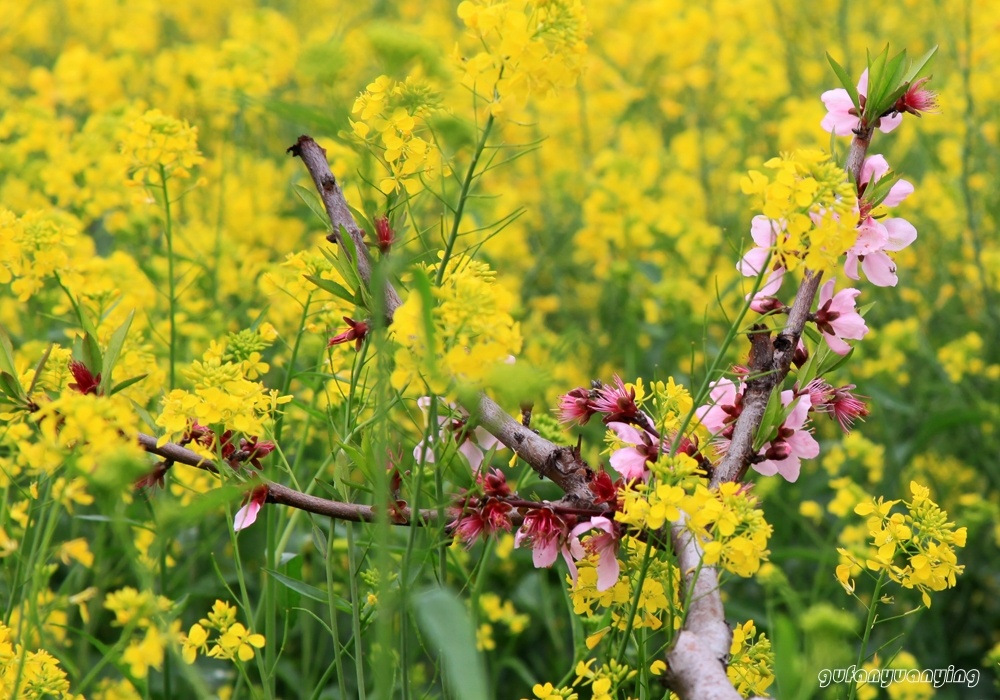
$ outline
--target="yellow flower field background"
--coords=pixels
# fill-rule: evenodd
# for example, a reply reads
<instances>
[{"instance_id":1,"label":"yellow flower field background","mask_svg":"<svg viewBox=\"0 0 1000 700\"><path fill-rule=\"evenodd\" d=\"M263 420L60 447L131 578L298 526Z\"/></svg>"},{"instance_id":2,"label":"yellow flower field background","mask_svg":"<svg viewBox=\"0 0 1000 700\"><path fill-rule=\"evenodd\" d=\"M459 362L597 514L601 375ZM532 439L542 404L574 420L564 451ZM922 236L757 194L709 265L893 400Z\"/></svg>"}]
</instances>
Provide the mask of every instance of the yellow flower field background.
<instances>
[{"instance_id":1,"label":"yellow flower field background","mask_svg":"<svg viewBox=\"0 0 1000 700\"><path fill-rule=\"evenodd\" d=\"M903 543L920 532L958 550L939 587L887 570L879 617L902 617L872 631L872 667L979 669L978 696L918 683L860 687L857 698L989 697L1000 666L1000 349L1000 247L996 227L1000 165L1000 5L982 0L886 3L713 0L704 4L654 0L416 1L11 0L0 4L0 320L6 349L0 364L0 695L30 698L467 697L428 620L457 608L473 633L470 652L492 697L662 698L663 634L677 625L673 571L658 571L656 589L642 589L634 636L622 635L630 579L598 595L593 564L572 585L561 563L538 570L510 532L468 548L439 523L424 528L345 523L269 502L253 526L233 533L234 519L261 477L323 498L386 507L394 465L409 505L446 512L451 494L474 483L457 450L442 451L436 464L414 457L414 447L433 436L418 399L432 393L454 401L482 388L515 417L532 401L532 427L548 440L581 447L590 464L608 463L601 427L567 427L554 417L559 395L597 379L642 379L646 396L678 421L702 381L751 285L737 270L755 210L740 181L778 153L823 148L842 164L849 141L823 132L821 92L839 87L827 51L855 78L885 45L915 57L939 45L929 71L940 109L875 138L872 145L916 190L896 211L917 227L917 242L896 254L898 286L860 285L869 333L835 376L867 398L872 413L845 436L832 420L815 421L821 452L796 483L755 475L753 512L721 495L752 534L763 516L773 528L724 579L723 596L735 634L730 678L741 694L846 698L845 685L819 690L817 672L853 664L866 627L866 609L843 589L853 580L864 603L879 572L862 565L890 535ZM303 133L316 138L381 263L376 278L394 281L403 300L388 336L328 344L366 316L305 166L287 151ZM219 459L240 451L247 466L220 475L149 456L136 433ZM553 500L562 494L499 450L486 456L522 491ZM625 572L643 567L643 545L635 539L618 554ZM660 510L642 515L662 523L682 496L662 486ZM741 337L724 350L727 362L743 363L749 346ZM197 426L231 430L233 443L215 444ZM879 521L878 497L908 516ZM434 582L458 591L445 601L424 589ZM690 487L699 508L717 500Z\"/></svg>"}]
</instances>

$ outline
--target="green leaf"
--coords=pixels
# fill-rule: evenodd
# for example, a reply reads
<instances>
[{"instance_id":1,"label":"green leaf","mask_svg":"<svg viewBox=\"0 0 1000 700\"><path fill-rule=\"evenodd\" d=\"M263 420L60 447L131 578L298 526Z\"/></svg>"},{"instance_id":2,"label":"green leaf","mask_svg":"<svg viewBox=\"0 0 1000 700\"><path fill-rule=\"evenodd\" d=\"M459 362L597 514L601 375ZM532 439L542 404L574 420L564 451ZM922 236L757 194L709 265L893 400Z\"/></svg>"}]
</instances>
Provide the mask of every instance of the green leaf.
<instances>
[{"instance_id":1,"label":"green leaf","mask_svg":"<svg viewBox=\"0 0 1000 700\"><path fill-rule=\"evenodd\" d=\"M0 374L0 392L11 399L14 403L21 404L24 400L24 394L16 377L8 372L2 371Z\"/></svg>"},{"instance_id":2,"label":"green leaf","mask_svg":"<svg viewBox=\"0 0 1000 700\"><path fill-rule=\"evenodd\" d=\"M264 567L264 571L280 583L291 590L313 600L326 604L330 603L327 592L324 590L278 572ZM335 599L335 608L343 612L352 613L352 608L349 602L338 596Z\"/></svg>"},{"instance_id":3,"label":"green leaf","mask_svg":"<svg viewBox=\"0 0 1000 700\"><path fill-rule=\"evenodd\" d=\"M318 218L325 228L329 228L330 224L329 219L322 201L314 189L296 183L292 185L295 193L299 198Z\"/></svg>"},{"instance_id":4,"label":"green leaf","mask_svg":"<svg viewBox=\"0 0 1000 700\"><path fill-rule=\"evenodd\" d=\"M6 371L16 376L16 372L14 364L14 358L12 342L4 327L0 324L0 370Z\"/></svg>"},{"instance_id":5,"label":"green leaf","mask_svg":"<svg viewBox=\"0 0 1000 700\"><path fill-rule=\"evenodd\" d=\"M847 363L854 353L855 348L852 347L847 354L841 356L831 352L830 362L821 367L820 375L825 375L834 372L846 363Z\"/></svg>"},{"instance_id":6,"label":"green leaf","mask_svg":"<svg viewBox=\"0 0 1000 700\"><path fill-rule=\"evenodd\" d=\"M107 395L111 386L111 378L114 367L117 362L135 314L134 309L112 335L105 351L101 372L102 376L99 389L100 393Z\"/></svg>"},{"instance_id":7,"label":"green leaf","mask_svg":"<svg viewBox=\"0 0 1000 700\"><path fill-rule=\"evenodd\" d=\"M112 387L106 394L110 396L118 393L144 379L148 376L148 372L140 375L123 380Z\"/></svg>"},{"instance_id":8,"label":"green leaf","mask_svg":"<svg viewBox=\"0 0 1000 700\"><path fill-rule=\"evenodd\" d=\"M431 279L423 269L418 268L413 271L411 283L411 291L419 294L421 302L423 327L426 340L427 354L426 361L431 362L436 355L435 334L435 328L433 318L434 303Z\"/></svg>"},{"instance_id":9,"label":"green leaf","mask_svg":"<svg viewBox=\"0 0 1000 700\"><path fill-rule=\"evenodd\" d=\"M26 393L26 397L32 394L40 376L44 369L53 348L55 344L49 344L36 365L31 383Z\"/></svg>"},{"instance_id":10,"label":"green leaf","mask_svg":"<svg viewBox=\"0 0 1000 700\"><path fill-rule=\"evenodd\" d=\"M314 275L305 275L303 276L319 288L347 301L351 303L355 303L356 295L345 287L331 280L324 279Z\"/></svg>"},{"instance_id":11,"label":"green leaf","mask_svg":"<svg viewBox=\"0 0 1000 700\"><path fill-rule=\"evenodd\" d=\"M421 628L427 639L427 644L431 653L437 652L444 668L444 679L453 697L460 697L464 700L485 700L489 697L484 663L476 647L476 634L465 606L453 592L445 588L430 588L419 592L413 596L411 604Z\"/></svg>"},{"instance_id":12,"label":"green leaf","mask_svg":"<svg viewBox=\"0 0 1000 700\"><path fill-rule=\"evenodd\" d=\"M827 52L826 56L835 74L850 96L856 110L861 113L860 97L855 83L847 73L845 69Z\"/></svg>"},{"instance_id":13,"label":"green leaf","mask_svg":"<svg viewBox=\"0 0 1000 700\"><path fill-rule=\"evenodd\" d=\"M759 451L764 444L773 438L776 434L776 429L781 423L780 415L783 408L780 395L781 392L777 388L772 391L763 415L758 433L754 443L754 452Z\"/></svg>"},{"instance_id":14,"label":"green leaf","mask_svg":"<svg viewBox=\"0 0 1000 700\"><path fill-rule=\"evenodd\" d=\"M885 67L888 56L888 45L872 60L869 55L868 66L868 82L864 118L870 123L880 114L875 110L878 100L878 95L881 90L884 79Z\"/></svg>"},{"instance_id":15,"label":"green leaf","mask_svg":"<svg viewBox=\"0 0 1000 700\"><path fill-rule=\"evenodd\" d=\"M373 225L363 213L347 203L347 208L351 213L356 223L372 241L377 240Z\"/></svg>"},{"instance_id":16,"label":"green leaf","mask_svg":"<svg viewBox=\"0 0 1000 700\"><path fill-rule=\"evenodd\" d=\"M102 366L102 358L100 349L93 335L89 332L85 332L83 336L77 336L74 340L74 345L72 354L73 358L83 363L90 372L95 376L101 374Z\"/></svg>"},{"instance_id":17,"label":"green leaf","mask_svg":"<svg viewBox=\"0 0 1000 700\"><path fill-rule=\"evenodd\" d=\"M158 429L154 418L145 408L133 400L131 400L132 408L140 418L144 422L151 432L155 433Z\"/></svg>"},{"instance_id":18,"label":"green leaf","mask_svg":"<svg viewBox=\"0 0 1000 700\"><path fill-rule=\"evenodd\" d=\"M911 66L902 79L908 84L912 83L921 73L938 51L938 45L936 45L911 64Z\"/></svg>"},{"instance_id":19,"label":"green leaf","mask_svg":"<svg viewBox=\"0 0 1000 700\"><path fill-rule=\"evenodd\" d=\"M772 645L775 651L775 664L774 671L776 683L775 691L782 697L792 697L801 685L802 681L801 658L801 642L797 625L793 620L786 615L778 614L771 634L772 638Z\"/></svg>"}]
</instances>

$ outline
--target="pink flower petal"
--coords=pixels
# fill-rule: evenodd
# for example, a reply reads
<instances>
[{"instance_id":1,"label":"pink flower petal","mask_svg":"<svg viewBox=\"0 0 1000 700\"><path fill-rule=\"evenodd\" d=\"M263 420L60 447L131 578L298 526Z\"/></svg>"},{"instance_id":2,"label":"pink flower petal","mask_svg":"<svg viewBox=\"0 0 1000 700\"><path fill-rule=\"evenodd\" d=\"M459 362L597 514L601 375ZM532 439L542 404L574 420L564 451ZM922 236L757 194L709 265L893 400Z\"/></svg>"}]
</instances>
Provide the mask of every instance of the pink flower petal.
<instances>
[{"instance_id":1,"label":"pink flower petal","mask_svg":"<svg viewBox=\"0 0 1000 700\"><path fill-rule=\"evenodd\" d=\"M867 158L864 162L860 175L860 180L861 184L868 184L873 180L877 181L890 169L886 159L880 153Z\"/></svg>"},{"instance_id":2,"label":"pink flower petal","mask_svg":"<svg viewBox=\"0 0 1000 700\"><path fill-rule=\"evenodd\" d=\"M862 262L862 268L866 276L871 283L877 286L884 287L892 287L896 286L898 279L895 273L895 265L886 253L880 251L867 255Z\"/></svg>"},{"instance_id":3,"label":"pink flower petal","mask_svg":"<svg viewBox=\"0 0 1000 700\"><path fill-rule=\"evenodd\" d=\"M882 203L887 207L892 207L896 206L908 197L914 190L914 186L909 181L903 180L899 180L893 185L888 194Z\"/></svg>"},{"instance_id":4,"label":"pink flower petal","mask_svg":"<svg viewBox=\"0 0 1000 700\"><path fill-rule=\"evenodd\" d=\"M917 232L914 226L906 220L901 218L889 218L882 221L888 235L888 239L884 249L890 251L898 251L907 247L915 241L917 237Z\"/></svg>"},{"instance_id":5,"label":"pink flower petal","mask_svg":"<svg viewBox=\"0 0 1000 700\"><path fill-rule=\"evenodd\" d=\"M533 563L536 568L548 568L552 566L556 559L560 550L556 537L553 537L543 542L536 541L532 553Z\"/></svg>"},{"instance_id":6,"label":"pink flower petal","mask_svg":"<svg viewBox=\"0 0 1000 700\"><path fill-rule=\"evenodd\" d=\"M618 472L621 477L627 481L640 480L645 480L647 475L646 460L645 456L641 454L634 447L628 447L617 450L613 453L609 460L612 467Z\"/></svg>"},{"instance_id":7,"label":"pink flower petal","mask_svg":"<svg viewBox=\"0 0 1000 700\"><path fill-rule=\"evenodd\" d=\"M238 510L234 518L234 531L238 532L254 524L262 505L259 501L252 500Z\"/></svg>"}]
</instances>

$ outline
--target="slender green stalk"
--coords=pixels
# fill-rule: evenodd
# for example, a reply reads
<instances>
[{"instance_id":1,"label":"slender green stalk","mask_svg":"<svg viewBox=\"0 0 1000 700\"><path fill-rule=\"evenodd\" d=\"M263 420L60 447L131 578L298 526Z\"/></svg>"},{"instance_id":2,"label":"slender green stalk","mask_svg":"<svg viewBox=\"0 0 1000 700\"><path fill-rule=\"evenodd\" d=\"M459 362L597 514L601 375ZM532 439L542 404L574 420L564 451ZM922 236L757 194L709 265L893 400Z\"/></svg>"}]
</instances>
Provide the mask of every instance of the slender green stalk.
<instances>
[{"instance_id":1,"label":"slender green stalk","mask_svg":"<svg viewBox=\"0 0 1000 700\"><path fill-rule=\"evenodd\" d=\"M330 626L333 638L334 648L334 664L336 668L336 672L340 697L347 698L348 696L342 658L343 654L337 622L336 596L334 590L333 546L335 539L335 519L331 518L329 522L328 536L328 543L326 555L326 568L328 607L330 616Z\"/></svg>"},{"instance_id":2,"label":"slender green stalk","mask_svg":"<svg viewBox=\"0 0 1000 700\"><path fill-rule=\"evenodd\" d=\"M626 627L623 633L619 647L615 657L618 662L622 664L627 649L629 638L631 634L641 595L645 578L647 574L652 557L652 546L647 542L638 578L635 584L635 587L629 609L629 613L626 617Z\"/></svg>"},{"instance_id":3,"label":"slender green stalk","mask_svg":"<svg viewBox=\"0 0 1000 700\"><path fill-rule=\"evenodd\" d=\"M281 395L288 395L294 372L294 368L308 316L308 313L312 297L312 292L310 292L304 305L302 314L296 336L288 362L282 386ZM284 411L278 415L275 422L274 433L275 442L280 444L284 422Z\"/></svg>"},{"instance_id":4,"label":"slender green stalk","mask_svg":"<svg viewBox=\"0 0 1000 700\"><path fill-rule=\"evenodd\" d=\"M868 645L875 622L877 607L881 594L881 590L885 582L886 576L886 570L882 569L877 580L868 609L868 616L865 625L865 629L861 647L856 662L856 668L861 668L866 657ZM857 687L856 682L852 675L849 700L854 700L856 695Z\"/></svg>"},{"instance_id":5,"label":"slender green stalk","mask_svg":"<svg viewBox=\"0 0 1000 700\"><path fill-rule=\"evenodd\" d=\"M254 617L246 582L246 576L243 568L236 535L232 528L228 528L233 552L233 557L242 605L245 613L249 619ZM268 700L273 700L274 694L267 678L268 674L262 654L256 653L253 658L260 675L264 697ZM266 644L274 644L275 640L265 637ZM232 515L229 513L228 521L232 523ZM247 680L248 688L252 689L252 685ZM241 671L245 674L241 664L239 664Z\"/></svg>"},{"instance_id":6,"label":"slender green stalk","mask_svg":"<svg viewBox=\"0 0 1000 700\"><path fill-rule=\"evenodd\" d=\"M349 567L349 583L351 595L353 641L355 666L357 678L357 693L359 700L366 700L366 683L365 678L363 641L361 636L359 592L357 582L359 564L355 550L355 543L353 523L349 522L346 524L347 532Z\"/></svg>"},{"instance_id":7,"label":"slender green stalk","mask_svg":"<svg viewBox=\"0 0 1000 700\"><path fill-rule=\"evenodd\" d=\"M485 147L488 137L494 124L494 117L491 113L483 128L480 140L477 144L463 182L461 191L453 220L452 228L442 258L438 267L435 285L440 286L443 281L448 262L452 254L453 248L458 236L461 221L477 165Z\"/></svg>"},{"instance_id":8,"label":"slender green stalk","mask_svg":"<svg viewBox=\"0 0 1000 700\"><path fill-rule=\"evenodd\" d=\"M167 182L166 168L161 164L159 167L161 182L165 219L165 237L167 248L168 276L169 335L169 378L168 389L173 389L175 385L175 372L177 339L176 334L176 303L172 219L172 214Z\"/></svg>"},{"instance_id":9,"label":"slender green stalk","mask_svg":"<svg viewBox=\"0 0 1000 700\"><path fill-rule=\"evenodd\" d=\"M263 587L263 594L265 637L270 643L265 644L263 651L264 659L264 666L267 670L266 676L262 680L262 684L271 689L272 695L276 694L275 682L276 678L276 636L277 622L276 617L277 599L276 580L265 572L261 572ZM276 551L277 534L276 530L279 513L276 508L266 508L264 514L266 537L266 548L265 557L268 569L275 572L279 566Z\"/></svg>"}]
</instances>

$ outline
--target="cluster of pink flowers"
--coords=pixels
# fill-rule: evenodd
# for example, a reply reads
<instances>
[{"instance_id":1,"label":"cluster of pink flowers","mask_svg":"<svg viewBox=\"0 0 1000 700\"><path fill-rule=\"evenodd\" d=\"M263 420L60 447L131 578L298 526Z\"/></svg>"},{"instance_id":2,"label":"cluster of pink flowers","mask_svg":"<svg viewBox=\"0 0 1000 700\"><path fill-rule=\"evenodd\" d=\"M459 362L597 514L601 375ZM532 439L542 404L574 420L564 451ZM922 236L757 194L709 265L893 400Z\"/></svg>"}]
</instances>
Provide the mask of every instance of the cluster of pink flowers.
<instances>
[{"instance_id":1,"label":"cluster of pink flowers","mask_svg":"<svg viewBox=\"0 0 1000 700\"><path fill-rule=\"evenodd\" d=\"M890 168L883 155L871 155L863 162L857 184L858 202L854 212L856 236L845 257L844 274L852 280L860 279L859 269L876 286L895 286L898 281L895 264L890 254L907 248L918 237L915 227L904 219L886 216L886 210L903 202L914 190L912 184L900 178L887 187ZM788 412L775 437L762 447L753 468L764 475L780 474L791 482L799 477L801 459L817 457L820 448L807 426L810 412L826 412L847 432L855 420L869 414L866 404L852 393L853 384L835 389L819 377L803 388L781 392L781 401ZM833 134L866 137L874 127L887 134L898 126L904 114L916 115L936 109L936 96L924 87L927 79L915 81L888 109L872 118L862 116L845 88L823 92L822 99L828 111L820 125ZM852 350L848 341L861 341L869 331L855 304L861 291L850 287L835 291L836 282L829 279L819 290L818 309L809 316L831 351L844 357ZM725 450L742 407L743 385L724 378L713 385L710 404L699 408L696 415L714 435L718 448ZM759 215L752 220L750 233L755 245L736 265L744 276L758 276L764 270L783 228L782 223ZM776 297L786 271L779 261L768 274L749 306L759 313L787 312L788 308ZM866 103L869 72L865 71L857 85L862 111ZM801 343L794 359L797 365L807 356Z\"/></svg>"},{"instance_id":2,"label":"cluster of pink flowers","mask_svg":"<svg viewBox=\"0 0 1000 700\"><path fill-rule=\"evenodd\" d=\"M836 389L821 379L816 379L802 389L786 390L781 393L782 406L791 408L774 437L762 446L752 466L760 474L768 476L779 474L790 482L796 481L800 474L801 460L815 458L819 453L819 444L812 435L808 415L813 412L827 413L839 423L844 432L849 432L854 420L868 415L867 405L851 392L855 385L847 385ZM697 408L696 415L705 427L714 434L716 446L720 452L725 452L732 437L735 423L742 411L742 402L745 386L742 380L738 384L729 379L722 379L712 384L711 403ZM739 368L738 374L745 377L745 369Z\"/></svg>"},{"instance_id":3,"label":"cluster of pink flowers","mask_svg":"<svg viewBox=\"0 0 1000 700\"><path fill-rule=\"evenodd\" d=\"M561 554L575 582L577 575L576 562L591 556L596 556L597 588L602 591L612 587L619 578L620 568L617 553L622 533L613 518L613 511L581 521L577 514L553 504L538 504L518 499L507 483L505 475L496 468L478 473L476 494L463 494L452 509L453 519L447 528L469 546L480 538L513 530L512 515L516 510L521 516L521 523L515 535L515 548L531 548L534 565L538 568L550 568ZM606 471L594 476L593 489L597 502L610 502L617 507L617 491L621 484L613 485Z\"/></svg>"}]
</instances>

